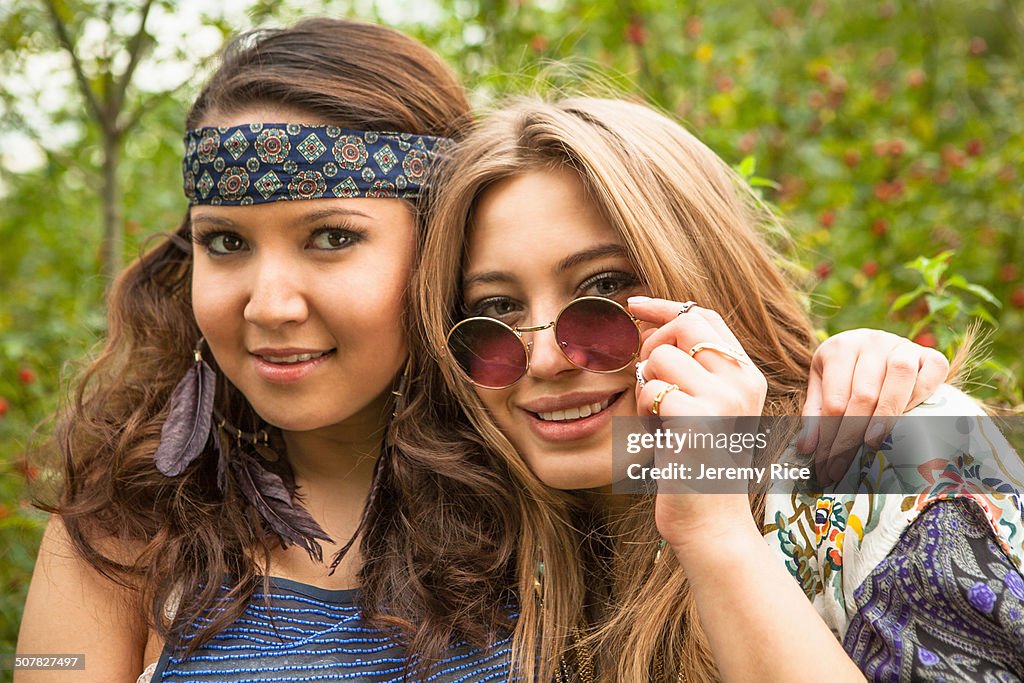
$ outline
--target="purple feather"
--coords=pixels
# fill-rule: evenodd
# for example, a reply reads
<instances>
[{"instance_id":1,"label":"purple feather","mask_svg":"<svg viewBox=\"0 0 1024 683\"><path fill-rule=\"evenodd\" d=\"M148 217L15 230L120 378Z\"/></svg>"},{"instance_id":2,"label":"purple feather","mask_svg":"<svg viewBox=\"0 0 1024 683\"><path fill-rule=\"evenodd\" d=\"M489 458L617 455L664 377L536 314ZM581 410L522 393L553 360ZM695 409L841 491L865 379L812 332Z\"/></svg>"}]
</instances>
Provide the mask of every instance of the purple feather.
<instances>
[{"instance_id":1,"label":"purple feather","mask_svg":"<svg viewBox=\"0 0 1024 683\"><path fill-rule=\"evenodd\" d=\"M318 540L333 542L320 526L298 502L293 500L292 495L281 476L264 468L261 462L247 453L240 452L230 461L242 491L281 541L283 547L297 545L305 549L313 560L322 561L322 548Z\"/></svg>"},{"instance_id":2,"label":"purple feather","mask_svg":"<svg viewBox=\"0 0 1024 683\"><path fill-rule=\"evenodd\" d=\"M157 469L166 476L172 477L180 475L203 451L209 439L212 425L216 374L205 361L199 360L189 370L172 392L169 411L161 431L161 439L154 456Z\"/></svg>"}]
</instances>

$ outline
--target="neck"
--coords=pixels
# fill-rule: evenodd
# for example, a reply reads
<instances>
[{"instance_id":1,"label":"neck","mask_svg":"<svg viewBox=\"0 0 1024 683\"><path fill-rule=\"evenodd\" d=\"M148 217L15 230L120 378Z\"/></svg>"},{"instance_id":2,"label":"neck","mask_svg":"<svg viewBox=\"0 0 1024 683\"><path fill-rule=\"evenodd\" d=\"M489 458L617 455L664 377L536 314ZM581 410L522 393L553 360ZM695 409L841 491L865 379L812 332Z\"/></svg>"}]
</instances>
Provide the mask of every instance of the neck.
<instances>
[{"instance_id":1,"label":"neck","mask_svg":"<svg viewBox=\"0 0 1024 683\"><path fill-rule=\"evenodd\" d=\"M354 532L372 482L373 470L384 438L391 397L389 392L383 394L356 415L339 424L304 432L284 432L288 459L305 506L310 513L334 540L344 542Z\"/></svg>"}]
</instances>

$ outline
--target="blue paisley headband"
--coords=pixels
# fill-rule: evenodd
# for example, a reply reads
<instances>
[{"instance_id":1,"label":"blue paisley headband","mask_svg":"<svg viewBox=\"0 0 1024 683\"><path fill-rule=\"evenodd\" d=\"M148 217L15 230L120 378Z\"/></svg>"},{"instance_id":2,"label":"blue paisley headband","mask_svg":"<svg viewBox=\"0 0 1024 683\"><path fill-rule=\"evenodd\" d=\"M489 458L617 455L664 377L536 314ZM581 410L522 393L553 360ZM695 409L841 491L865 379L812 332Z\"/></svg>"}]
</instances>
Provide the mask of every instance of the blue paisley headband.
<instances>
[{"instance_id":1,"label":"blue paisley headband","mask_svg":"<svg viewBox=\"0 0 1024 683\"><path fill-rule=\"evenodd\" d=\"M251 123L238 126L201 128L187 131L184 140L186 149L183 161L184 191L191 205L243 205L301 199L369 197L410 199L418 196L424 186L431 165L441 153L454 144L447 138L401 133L350 130L337 127L276 123Z\"/></svg>"}]
</instances>

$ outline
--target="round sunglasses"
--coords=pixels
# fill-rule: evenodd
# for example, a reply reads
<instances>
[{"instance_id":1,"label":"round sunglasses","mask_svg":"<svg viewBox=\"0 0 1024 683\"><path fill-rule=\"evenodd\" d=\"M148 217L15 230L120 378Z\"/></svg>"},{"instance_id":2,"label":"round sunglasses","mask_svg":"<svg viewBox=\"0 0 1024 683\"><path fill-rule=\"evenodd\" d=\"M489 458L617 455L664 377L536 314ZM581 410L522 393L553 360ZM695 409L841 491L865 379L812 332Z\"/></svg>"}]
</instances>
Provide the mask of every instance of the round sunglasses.
<instances>
[{"instance_id":1,"label":"round sunglasses","mask_svg":"<svg viewBox=\"0 0 1024 683\"><path fill-rule=\"evenodd\" d=\"M482 388L503 389L512 386L528 372L530 364L529 352L532 345L523 339L522 332L537 332L552 327L560 351L576 367L596 373L611 373L620 371L629 366L639 354L641 339L639 321L617 302L603 297L587 296L572 300L561 309L555 320L543 325L515 327L490 317L472 317L457 323L447 335L447 349L470 383Z\"/></svg>"}]
</instances>

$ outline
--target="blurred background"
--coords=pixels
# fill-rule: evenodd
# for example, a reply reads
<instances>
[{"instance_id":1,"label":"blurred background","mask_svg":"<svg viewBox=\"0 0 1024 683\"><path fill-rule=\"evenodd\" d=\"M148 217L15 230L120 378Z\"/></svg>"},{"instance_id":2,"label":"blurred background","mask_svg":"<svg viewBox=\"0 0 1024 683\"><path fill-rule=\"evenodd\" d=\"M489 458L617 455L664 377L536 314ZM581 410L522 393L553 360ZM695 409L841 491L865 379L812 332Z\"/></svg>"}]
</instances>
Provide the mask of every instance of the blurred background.
<instances>
[{"instance_id":1,"label":"blurred background","mask_svg":"<svg viewBox=\"0 0 1024 683\"><path fill-rule=\"evenodd\" d=\"M27 504L27 485L49 476L25 457L26 448L53 429L47 422L77 370L105 333L104 291L113 274L140 252L152 235L175 228L186 206L179 187L183 114L225 40L238 31L262 25L282 25L312 13L363 18L406 30L442 54L464 79L477 106L535 83L571 84L575 78L595 78L620 94L648 101L677 117L750 180L783 215L794 237L790 256L806 270L811 308L822 336L859 325L884 328L949 353L974 320L987 332L986 357L971 375L971 392L1003 407L1022 407L1020 344L1024 339L1024 0L894 0L853 3L836 0L597 0L400 0L324 2L161 0L5 0L0 7L0 653L13 653L21 609L44 519Z\"/></svg>"}]
</instances>

